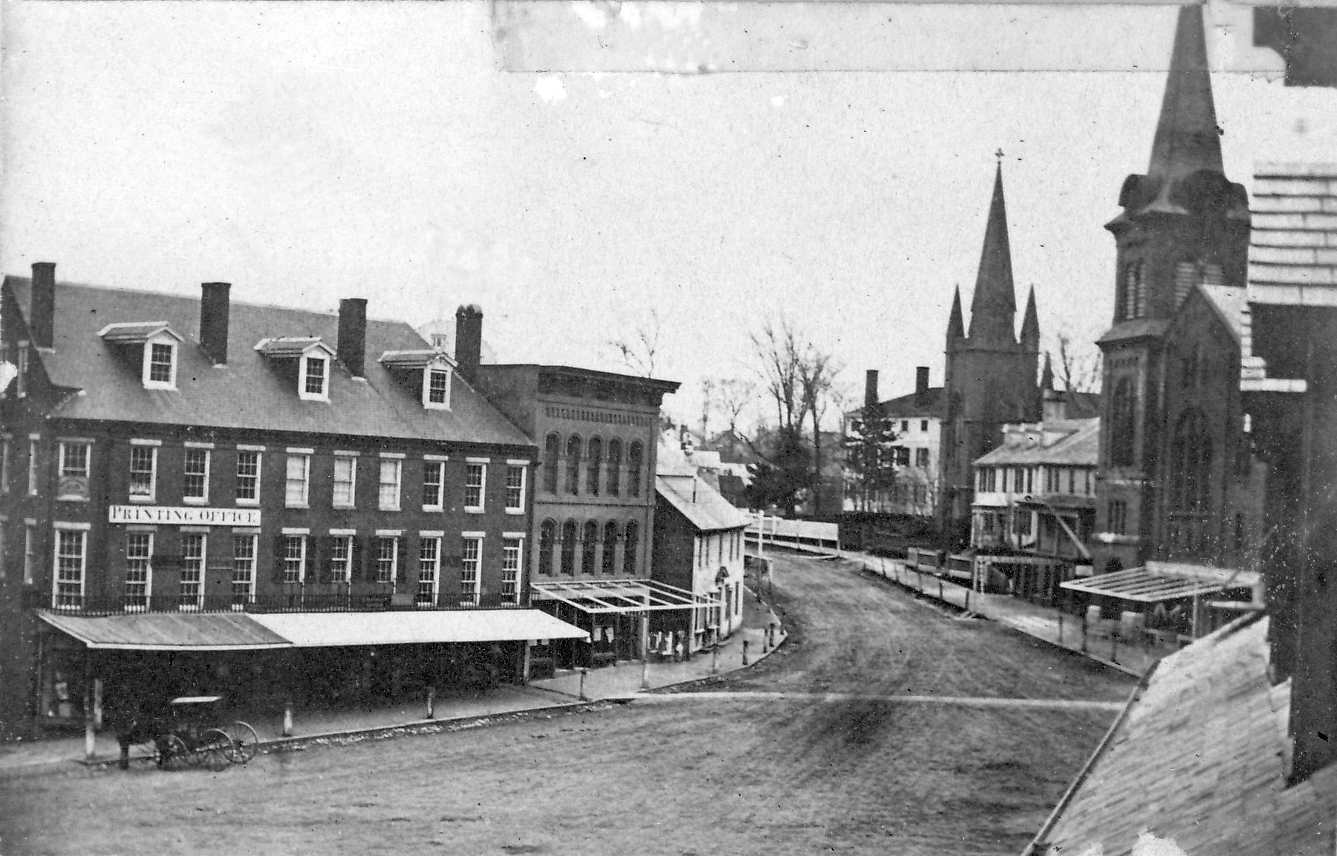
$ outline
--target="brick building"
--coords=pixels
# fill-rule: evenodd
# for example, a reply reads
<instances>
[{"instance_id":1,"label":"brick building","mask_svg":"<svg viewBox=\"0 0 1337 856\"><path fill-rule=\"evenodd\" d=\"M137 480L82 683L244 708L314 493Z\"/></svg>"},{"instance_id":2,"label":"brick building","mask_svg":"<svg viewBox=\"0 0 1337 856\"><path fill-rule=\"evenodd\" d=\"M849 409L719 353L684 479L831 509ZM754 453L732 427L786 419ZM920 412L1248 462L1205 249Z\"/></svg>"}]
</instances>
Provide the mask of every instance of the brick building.
<instances>
[{"instance_id":1,"label":"brick building","mask_svg":"<svg viewBox=\"0 0 1337 856\"><path fill-rule=\"evenodd\" d=\"M406 323L367 320L365 300L343 300L338 315L230 302L226 283L206 283L200 299L56 282L53 264L38 263L31 278L7 277L3 284L3 358L19 368L0 403L4 426L0 483L0 589L3 609L4 729L11 734L94 715L104 693L121 701L137 693L222 693L241 703L280 694L303 700L384 697L489 674L523 680L529 640L585 634L528 607L527 584L536 449L531 440L467 383L451 357L427 347Z\"/></svg>"}]
</instances>

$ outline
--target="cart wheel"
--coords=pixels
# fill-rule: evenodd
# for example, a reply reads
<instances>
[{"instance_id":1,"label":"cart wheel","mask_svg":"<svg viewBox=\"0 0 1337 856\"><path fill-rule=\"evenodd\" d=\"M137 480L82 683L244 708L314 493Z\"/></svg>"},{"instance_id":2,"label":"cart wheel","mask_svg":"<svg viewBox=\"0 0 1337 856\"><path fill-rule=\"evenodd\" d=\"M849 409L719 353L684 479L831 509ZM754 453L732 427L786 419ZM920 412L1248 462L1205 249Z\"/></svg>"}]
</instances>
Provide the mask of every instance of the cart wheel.
<instances>
[{"instance_id":1,"label":"cart wheel","mask_svg":"<svg viewBox=\"0 0 1337 856\"><path fill-rule=\"evenodd\" d=\"M221 729L213 728L205 731L202 735L195 751L207 769L217 772L227 767L235 755L235 744L231 737Z\"/></svg>"},{"instance_id":2,"label":"cart wheel","mask_svg":"<svg viewBox=\"0 0 1337 856\"><path fill-rule=\"evenodd\" d=\"M169 734L158 742L158 765L164 769L173 770L180 770L193 761L192 756L193 754L182 738L175 734Z\"/></svg>"},{"instance_id":3,"label":"cart wheel","mask_svg":"<svg viewBox=\"0 0 1337 856\"><path fill-rule=\"evenodd\" d=\"M242 721L234 721L228 730L233 742L235 755L231 760L237 763L248 763L256 753L259 741L258 734L252 726Z\"/></svg>"}]
</instances>

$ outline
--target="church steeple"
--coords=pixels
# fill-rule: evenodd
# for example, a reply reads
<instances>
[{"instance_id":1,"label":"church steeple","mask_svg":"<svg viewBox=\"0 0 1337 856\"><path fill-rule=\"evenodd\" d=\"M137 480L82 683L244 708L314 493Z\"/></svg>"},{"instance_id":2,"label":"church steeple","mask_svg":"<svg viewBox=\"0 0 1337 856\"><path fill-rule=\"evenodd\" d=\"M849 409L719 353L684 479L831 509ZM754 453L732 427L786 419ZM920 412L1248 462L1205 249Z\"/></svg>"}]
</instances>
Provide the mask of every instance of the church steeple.
<instances>
[{"instance_id":1,"label":"church steeple","mask_svg":"<svg viewBox=\"0 0 1337 856\"><path fill-rule=\"evenodd\" d=\"M1034 289L1033 285L1030 290L1020 335L1020 341L1025 351L1038 354L1039 350L1040 331Z\"/></svg>"},{"instance_id":2,"label":"church steeple","mask_svg":"<svg viewBox=\"0 0 1337 856\"><path fill-rule=\"evenodd\" d=\"M1014 328L1015 302L1011 260L1000 161L996 174L976 284L972 299L970 338L981 343L1015 343Z\"/></svg>"},{"instance_id":3,"label":"church steeple","mask_svg":"<svg viewBox=\"0 0 1337 856\"><path fill-rule=\"evenodd\" d=\"M1050 354L1046 351L1040 383L1040 388L1041 392L1054 390L1054 376Z\"/></svg>"},{"instance_id":4,"label":"church steeple","mask_svg":"<svg viewBox=\"0 0 1337 856\"><path fill-rule=\"evenodd\" d=\"M1201 5L1186 5L1179 8L1173 50L1147 174L1149 178L1169 184L1202 170L1224 173L1220 141L1211 87Z\"/></svg>"},{"instance_id":5,"label":"church steeple","mask_svg":"<svg viewBox=\"0 0 1337 856\"><path fill-rule=\"evenodd\" d=\"M964 327L959 286L954 290L954 296L947 329L946 337L949 343L957 341L964 338Z\"/></svg>"}]
</instances>

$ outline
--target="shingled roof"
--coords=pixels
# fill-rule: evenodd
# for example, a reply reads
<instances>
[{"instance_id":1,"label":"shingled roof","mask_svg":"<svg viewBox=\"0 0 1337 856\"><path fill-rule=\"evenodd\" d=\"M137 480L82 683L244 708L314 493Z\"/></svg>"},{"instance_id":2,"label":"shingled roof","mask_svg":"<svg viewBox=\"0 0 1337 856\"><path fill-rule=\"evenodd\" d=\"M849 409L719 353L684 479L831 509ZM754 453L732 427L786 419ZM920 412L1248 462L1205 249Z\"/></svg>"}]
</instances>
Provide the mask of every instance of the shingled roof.
<instances>
[{"instance_id":1,"label":"shingled roof","mask_svg":"<svg viewBox=\"0 0 1337 856\"><path fill-rule=\"evenodd\" d=\"M1324 306L1337 306L1337 164L1268 163L1256 166L1252 209L1253 215L1249 265L1249 300L1260 303Z\"/></svg>"},{"instance_id":2,"label":"shingled roof","mask_svg":"<svg viewBox=\"0 0 1337 856\"><path fill-rule=\"evenodd\" d=\"M1098 463L1100 418L1076 420L1057 420L1029 425L1006 426L1004 430L1004 445L997 447L974 461L973 466L1054 464L1095 467Z\"/></svg>"},{"instance_id":3,"label":"shingled roof","mask_svg":"<svg viewBox=\"0 0 1337 856\"><path fill-rule=\"evenodd\" d=\"M263 340L337 343L338 318L335 314L234 302L230 305L229 358L226 366L218 366L198 347L200 308L199 298L61 282L56 285L54 349L37 353L54 385L80 391L57 406L53 417L170 425L397 438L531 447L533 442L484 398L458 377L453 385L450 410L430 410L423 408L418 393L373 359L366 360L365 380L355 380L344 368L331 371L329 402L300 400L293 377L254 347ZM132 364L98 333L111 324L142 323L147 318L166 325L186 340L178 349L177 390L144 389L138 364ZM365 342L367 355L423 349L426 344L408 323L368 319ZM27 317L31 294L31 279L9 276L4 282Z\"/></svg>"},{"instance_id":4,"label":"shingled roof","mask_svg":"<svg viewBox=\"0 0 1337 856\"><path fill-rule=\"evenodd\" d=\"M718 491L694 475L658 474L656 478L657 493L680 513L699 531L714 531L744 528L751 522L751 518L744 512L730 504Z\"/></svg>"},{"instance_id":5,"label":"shingled roof","mask_svg":"<svg viewBox=\"0 0 1337 856\"><path fill-rule=\"evenodd\" d=\"M1288 684L1272 687L1267 676L1267 618L1244 618L1161 661L1147 685L1118 722L1029 852L1064 856L1093 853L1114 856L1132 853L1141 836L1170 839L1189 856L1230 853L1236 856L1333 855L1337 837L1337 764L1326 768L1299 785L1286 786Z\"/></svg>"}]
</instances>

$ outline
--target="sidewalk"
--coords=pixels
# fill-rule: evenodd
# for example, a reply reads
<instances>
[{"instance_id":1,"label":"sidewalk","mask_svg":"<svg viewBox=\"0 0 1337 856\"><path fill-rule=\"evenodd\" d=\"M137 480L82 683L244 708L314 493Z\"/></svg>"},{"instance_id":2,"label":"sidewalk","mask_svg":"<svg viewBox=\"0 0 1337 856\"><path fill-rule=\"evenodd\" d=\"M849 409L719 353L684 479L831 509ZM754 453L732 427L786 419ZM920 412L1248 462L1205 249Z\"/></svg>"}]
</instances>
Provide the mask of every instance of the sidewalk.
<instances>
[{"instance_id":1,"label":"sidewalk","mask_svg":"<svg viewBox=\"0 0 1337 856\"><path fill-rule=\"evenodd\" d=\"M1087 626L1081 617L1004 594L981 594L957 583L907 568L901 561L850 551L844 554L866 573L894 582L917 593L1008 626L1039 639L1080 654L1105 665L1139 677L1155 662L1178 650L1168 645L1121 638L1116 621L1107 620Z\"/></svg>"},{"instance_id":2,"label":"sidewalk","mask_svg":"<svg viewBox=\"0 0 1337 856\"><path fill-rule=\"evenodd\" d=\"M427 719L425 700L367 708L339 709L300 709L295 712L292 738L282 737L282 709L240 710L227 713L224 721L243 720L255 727L262 744L292 743L407 726L419 726L581 704L579 696L580 672L568 671L548 679L533 681L527 686L504 684L483 693L467 692L437 697L433 719ZM0 744L0 774L84 761L84 734L69 734L42 740ZM777 626L777 643L783 639L778 619L745 588L743 626L719 647L719 673L742 669L742 641L747 639L749 664L762 659L765 628L773 621ZM633 661L589 671L585 690L589 700L624 700L641 692L641 661ZM707 651L681 663L649 663L649 686L654 689L711 676L711 655ZM120 752L114 735L104 729L95 736L95 763L116 760Z\"/></svg>"}]
</instances>

